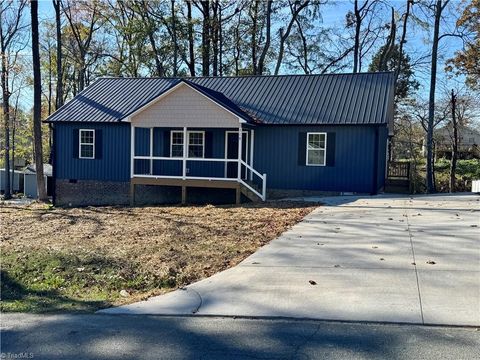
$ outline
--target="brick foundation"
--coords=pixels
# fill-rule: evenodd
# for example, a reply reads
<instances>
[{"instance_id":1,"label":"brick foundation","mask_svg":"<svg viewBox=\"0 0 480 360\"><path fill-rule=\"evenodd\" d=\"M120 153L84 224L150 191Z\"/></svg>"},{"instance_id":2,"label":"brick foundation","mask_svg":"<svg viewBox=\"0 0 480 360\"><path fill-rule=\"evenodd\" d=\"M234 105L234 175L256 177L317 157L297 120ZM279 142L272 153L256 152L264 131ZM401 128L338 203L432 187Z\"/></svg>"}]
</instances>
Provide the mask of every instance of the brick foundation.
<instances>
[{"instance_id":1,"label":"brick foundation","mask_svg":"<svg viewBox=\"0 0 480 360\"><path fill-rule=\"evenodd\" d=\"M129 182L96 181L94 180L78 180L75 182L71 182L67 179L57 179L55 186L55 206L81 206L120 205L129 205Z\"/></svg>"}]
</instances>

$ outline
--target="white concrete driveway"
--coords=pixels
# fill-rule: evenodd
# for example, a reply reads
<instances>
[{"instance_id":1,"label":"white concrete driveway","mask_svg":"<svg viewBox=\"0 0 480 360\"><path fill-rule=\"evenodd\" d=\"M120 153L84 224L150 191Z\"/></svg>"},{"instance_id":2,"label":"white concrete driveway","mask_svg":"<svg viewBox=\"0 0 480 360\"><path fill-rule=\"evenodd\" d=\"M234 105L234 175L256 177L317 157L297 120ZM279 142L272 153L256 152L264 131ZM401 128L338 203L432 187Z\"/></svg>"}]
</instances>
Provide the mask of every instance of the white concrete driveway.
<instances>
[{"instance_id":1,"label":"white concrete driveway","mask_svg":"<svg viewBox=\"0 0 480 360\"><path fill-rule=\"evenodd\" d=\"M314 318L319 319L461 325L480 325L480 232L479 215L480 197L475 195L455 195L453 196L377 197L360 198L350 197L323 198L325 205L318 208L290 230L264 247L235 267L177 291L142 302L100 311L105 313L245 316Z\"/></svg>"}]
</instances>

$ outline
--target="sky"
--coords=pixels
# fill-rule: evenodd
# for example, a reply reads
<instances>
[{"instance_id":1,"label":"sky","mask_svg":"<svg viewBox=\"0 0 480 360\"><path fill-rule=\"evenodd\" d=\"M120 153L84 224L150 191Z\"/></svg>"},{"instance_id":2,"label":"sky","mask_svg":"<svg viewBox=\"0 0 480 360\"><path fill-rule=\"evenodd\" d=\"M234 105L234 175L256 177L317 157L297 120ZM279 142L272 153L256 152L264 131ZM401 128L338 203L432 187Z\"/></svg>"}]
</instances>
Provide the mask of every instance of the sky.
<instances>
[{"instance_id":1,"label":"sky","mask_svg":"<svg viewBox=\"0 0 480 360\"><path fill-rule=\"evenodd\" d=\"M460 48L461 44L459 39L450 37L446 37L440 42L438 68L439 88L438 92L445 93L450 87L458 87L463 82L463 78L457 78L451 79L446 76L443 70L446 59L451 58L456 50ZM406 52L411 56L413 61L429 56L431 46L429 38L432 32L424 29L411 21L405 47ZM322 8L322 25L326 27L330 27L338 29L344 29L345 15L349 10L353 9L353 2L350 0L337 0ZM429 59L426 59L425 64L419 67L416 71L415 75L421 86L419 90L420 97L425 97L428 95L429 79ZM43 20L54 21L55 16L53 6L51 0L41 0L39 3L39 11L40 27ZM389 6L394 7L398 15L402 14L405 8L405 0L385 0L385 4ZM453 29L455 22L455 13L447 13L446 21L442 26L445 31ZM27 109L32 103L32 96L31 91L26 91L22 102ZM385 23L390 22L390 13L388 9L386 12L377 15L385 17ZM452 0L451 7L454 11L460 3L460 0ZM370 59L365 59L365 63L362 71L366 71Z\"/></svg>"}]
</instances>

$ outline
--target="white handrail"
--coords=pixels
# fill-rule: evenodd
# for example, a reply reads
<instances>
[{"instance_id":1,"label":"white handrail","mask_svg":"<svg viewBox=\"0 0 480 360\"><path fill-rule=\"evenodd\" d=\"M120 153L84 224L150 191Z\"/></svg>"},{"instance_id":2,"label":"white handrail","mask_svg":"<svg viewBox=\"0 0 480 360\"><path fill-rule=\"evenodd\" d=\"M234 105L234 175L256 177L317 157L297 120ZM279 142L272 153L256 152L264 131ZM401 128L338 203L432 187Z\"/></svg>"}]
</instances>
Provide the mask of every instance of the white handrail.
<instances>
[{"instance_id":1,"label":"white handrail","mask_svg":"<svg viewBox=\"0 0 480 360\"><path fill-rule=\"evenodd\" d=\"M265 197L244 181L242 180L240 180L240 183L254 193L264 201L265 201Z\"/></svg>"},{"instance_id":2,"label":"white handrail","mask_svg":"<svg viewBox=\"0 0 480 360\"><path fill-rule=\"evenodd\" d=\"M263 175L261 174L256 170L248 164L245 161L241 160L242 165L244 165L247 169L252 171L254 173L259 177L263 179Z\"/></svg>"},{"instance_id":3,"label":"white handrail","mask_svg":"<svg viewBox=\"0 0 480 360\"><path fill-rule=\"evenodd\" d=\"M242 184L248 188L252 191L264 201L266 200L266 174L261 174L251 166L245 162L246 161L241 160L241 164L245 166L247 170L250 170L262 180L262 192L261 194L255 190L245 182L241 179Z\"/></svg>"},{"instance_id":4,"label":"white handrail","mask_svg":"<svg viewBox=\"0 0 480 360\"><path fill-rule=\"evenodd\" d=\"M134 156L134 160L164 160L179 161L183 161L183 157L162 157L138 156ZM223 162L238 162L238 159L233 159L213 158L188 158L185 160L190 161L204 161Z\"/></svg>"},{"instance_id":5,"label":"white handrail","mask_svg":"<svg viewBox=\"0 0 480 360\"><path fill-rule=\"evenodd\" d=\"M210 181L220 180L237 181L247 188L264 201L266 200L266 181L267 175L260 173L251 166L242 160L234 159L208 158L187 158L186 161L208 161L229 163L230 162L238 162L248 170L249 170L260 178L262 182L261 193L255 189L241 178L211 177L185 176L177 176L145 174L137 174L133 173L132 177L150 178L159 179L163 178L168 179L182 179L205 180L212 180ZM183 161L183 158L163 157L139 156L134 156L133 160L162 160Z\"/></svg>"}]
</instances>

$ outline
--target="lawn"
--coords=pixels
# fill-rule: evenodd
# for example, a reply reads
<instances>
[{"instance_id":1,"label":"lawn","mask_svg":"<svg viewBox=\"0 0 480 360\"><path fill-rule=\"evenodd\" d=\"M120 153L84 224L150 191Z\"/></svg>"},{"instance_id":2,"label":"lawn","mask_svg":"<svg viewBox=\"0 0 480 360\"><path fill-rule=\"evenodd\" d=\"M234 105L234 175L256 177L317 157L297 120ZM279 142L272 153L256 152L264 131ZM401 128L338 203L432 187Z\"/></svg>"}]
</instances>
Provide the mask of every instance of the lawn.
<instances>
[{"instance_id":1,"label":"lawn","mask_svg":"<svg viewBox=\"0 0 480 360\"><path fill-rule=\"evenodd\" d=\"M311 204L288 202L270 202L262 204L248 204L240 206L221 206L117 207L96 207L65 209L39 204L26 206L0 205L1 293L0 311L44 312L53 311L93 311L100 308L133 302L166 292L204 278L235 265L299 221L314 208Z\"/></svg>"}]
</instances>

